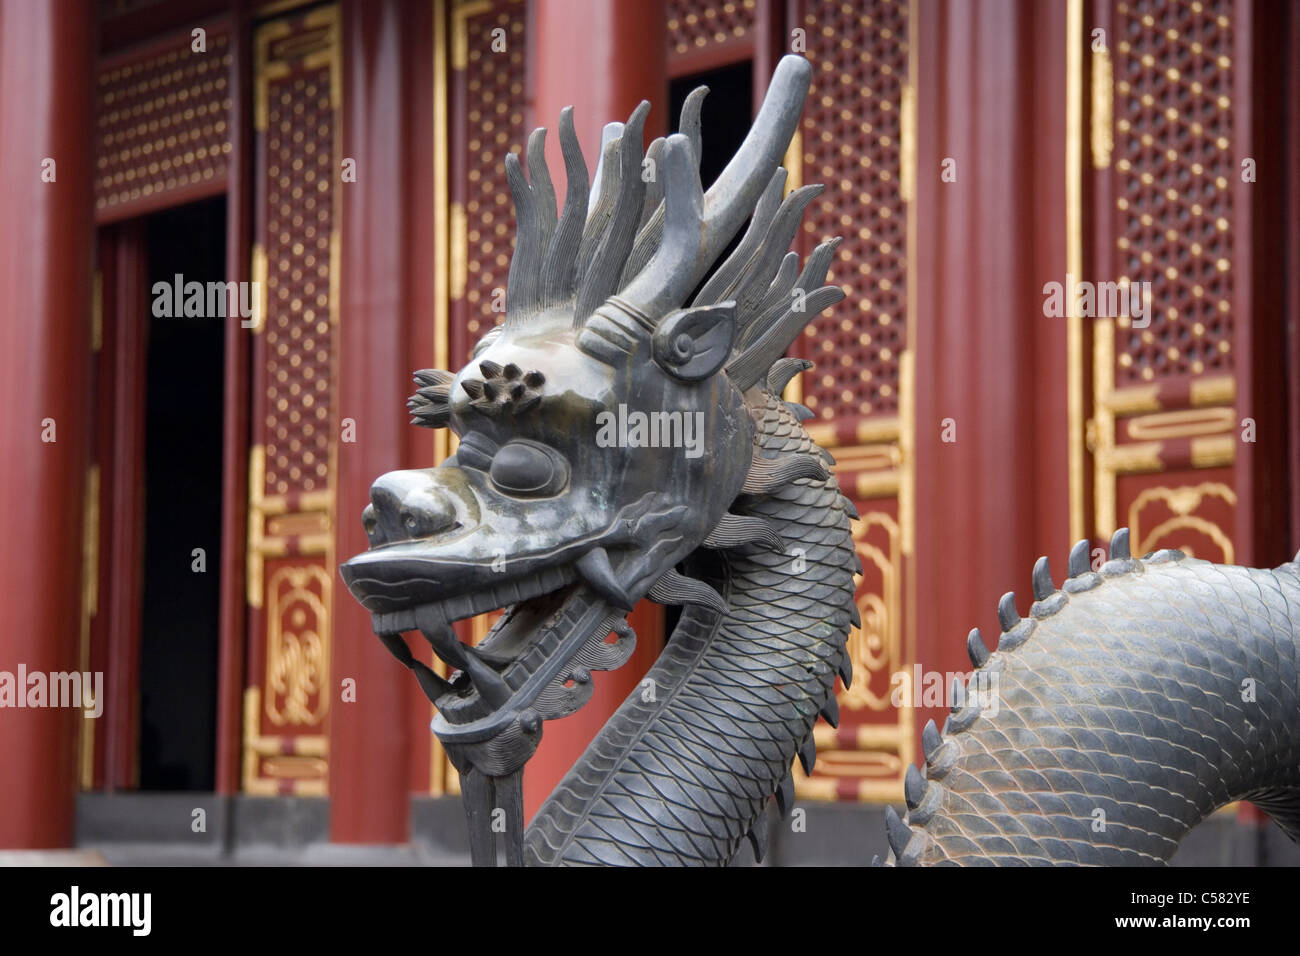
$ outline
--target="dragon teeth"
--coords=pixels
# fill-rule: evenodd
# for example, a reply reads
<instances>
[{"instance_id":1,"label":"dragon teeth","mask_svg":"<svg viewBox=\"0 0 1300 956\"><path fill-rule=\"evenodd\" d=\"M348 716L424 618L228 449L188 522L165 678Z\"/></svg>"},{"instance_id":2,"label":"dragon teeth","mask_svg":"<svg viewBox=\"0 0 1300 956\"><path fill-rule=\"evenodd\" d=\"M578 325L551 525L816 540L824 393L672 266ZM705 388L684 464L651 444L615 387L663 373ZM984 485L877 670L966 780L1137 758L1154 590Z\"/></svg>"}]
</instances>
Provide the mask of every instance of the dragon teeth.
<instances>
[{"instance_id":1,"label":"dragon teeth","mask_svg":"<svg viewBox=\"0 0 1300 956\"><path fill-rule=\"evenodd\" d=\"M397 611L380 613L372 613L372 629L377 634L398 634L416 629L415 609L405 609Z\"/></svg>"}]
</instances>

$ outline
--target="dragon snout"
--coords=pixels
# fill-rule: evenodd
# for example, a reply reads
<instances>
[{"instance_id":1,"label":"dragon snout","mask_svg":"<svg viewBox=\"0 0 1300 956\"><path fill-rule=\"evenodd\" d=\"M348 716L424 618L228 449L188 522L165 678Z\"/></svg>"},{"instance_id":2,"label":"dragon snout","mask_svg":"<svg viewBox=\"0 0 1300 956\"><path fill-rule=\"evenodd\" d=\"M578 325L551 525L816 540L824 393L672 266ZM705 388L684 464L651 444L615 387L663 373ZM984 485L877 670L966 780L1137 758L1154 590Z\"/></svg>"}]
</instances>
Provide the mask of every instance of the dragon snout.
<instances>
[{"instance_id":1,"label":"dragon snout","mask_svg":"<svg viewBox=\"0 0 1300 956\"><path fill-rule=\"evenodd\" d=\"M371 547L435 535L453 528L457 521L455 502L447 491L433 483L423 471L398 471L385 474L375 481L370 490L371 504L364 509L362 519Z\"/></svg>"}]
</instances>

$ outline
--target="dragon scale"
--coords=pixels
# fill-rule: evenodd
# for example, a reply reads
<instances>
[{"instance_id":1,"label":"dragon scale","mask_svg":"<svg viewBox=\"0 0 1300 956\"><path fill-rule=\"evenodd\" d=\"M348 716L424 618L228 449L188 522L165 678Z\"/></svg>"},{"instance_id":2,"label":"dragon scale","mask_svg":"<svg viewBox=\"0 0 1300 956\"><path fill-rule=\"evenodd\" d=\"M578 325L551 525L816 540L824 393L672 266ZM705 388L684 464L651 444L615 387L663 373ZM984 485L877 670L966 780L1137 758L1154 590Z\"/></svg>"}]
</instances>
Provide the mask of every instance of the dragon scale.
<instances>
[{"instance_id":1,"label":"dragon scale","mask_svg":"<svg viewBox=\"0 0 1300 956\"><path fill-rule=\"evenodd\" d=\"M726 613L688 607L649 677L658 700L647 701L639 690L620 708L535 817L526 836L530 863L595 863L629 865L726 864L749 832L761 857L761 832L753 829L773 792L787 810L793 798L790 768L796 753L812 754L811 732L819 711L834 705L833 684L837 672L848 673L843 643L854 611L853 575L858 566L849 531L852 507L833 480L808 478L732 507L733 512L763 517L786 541L799 542L800 554L754 548L725 553L719 590L729 605ZM790 411L775 397L765 394L755 415L759 454L815 453L816 447ZM790 569L802 557L798 574Z\"/></svg>"},{"instance_id":2,"label":"dragon scale","mask_svg":"<svg viewBox=\"0 0 1300 956\"><path fill-rule=\"evenodd\" d=\"M1164 550L1138 560L1128 558L1128 529L1120 530L1100 574L1082 570L1036 601L1028 619L1014 620L1014 598L1002 604L1004 632L997 650L989 655L976 631L969 640L973 664L996 677L997 708L981 715L981 702L974 693L950 715L942 734L930 723L924 732L925 772L909 771L906 823L890 811L888 827L893 859L902 864L1076 864L1143 865L1167 862L1186 833L1213 810L1235 800L1250 799L1267 811L1294 840L1300 828L1300 564L1265 570L1216 565Z\"/></svg>"}]
</instances>

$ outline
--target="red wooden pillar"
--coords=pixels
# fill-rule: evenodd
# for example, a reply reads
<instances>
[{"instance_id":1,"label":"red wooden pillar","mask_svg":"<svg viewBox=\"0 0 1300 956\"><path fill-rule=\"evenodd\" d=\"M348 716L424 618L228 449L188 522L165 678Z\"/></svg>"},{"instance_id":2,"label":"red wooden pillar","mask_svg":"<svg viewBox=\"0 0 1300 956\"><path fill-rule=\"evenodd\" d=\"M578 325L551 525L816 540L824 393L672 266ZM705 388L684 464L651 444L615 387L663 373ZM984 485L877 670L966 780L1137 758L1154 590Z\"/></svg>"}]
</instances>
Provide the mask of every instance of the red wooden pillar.
<instances>
[{"instance_id":1,"label":"red wooden pillar","mask_svg":"<svg viewBox=\"0 0 1300 956\"><path fill-rule=\"evenodd\" d=\"M652 111L647 122L647 141L675 125L667 115L666 44L666 15L663 0L629 3L616 0L559 0L555 2L532 2L529 12L527 67L531 78L530 124L556 130L561 109L572 104L577 135L591 174L599 157L600 133L607 122L624 121L643 98L652 101ZM549 169L563 171L558 135L552 131L547 140L547 158Z\"/></svg>"},{"instance_id":2,"label":"red wooden pillar","mask_svg":"<svg viewBox=\"0 0 1300 956\"><path fill-rule=\"evenodd\" d=\"M915 339L915 447L917 658L927 670L968 671L964 637L977 624L991 646L998 636L996 605L1001 593L1015 589L1021 615L1031 605L1030 572L1037 554L1049 553L1058 586L1066 569L1068 538L1066 319L1044 317L1042 285L1065 280L1065 5L993 0L979 4L923 1L919 10L917 178L917 305ZM918 713L917 732L931 716L942 726L944 709ZM955 160L956 182L941 181L944 159ZM945 418L954 422L956 441L942 441Z\"/></svg>"},{"instance_id":3,"label":"red wooden pillar","mask_svg":"<svg viewBox=\"0 0 1300 956\"><path fill-rule=\"evenodd\" d=\"M564 170L556 131L560 110L572 104L576 131L590 171L594 173L603 126L610 121L624 121L642 99L651 100L652 110L647 126L646 142L676 125L667 114L665 11L661 0L630 3L617 0L567 0L530 4L527 65L531 80L530 127L544 126L551 132L547 139L547 159L550 170ZM644 601L629 620L639 636L636 656L617 672L594 674L594 696L584 708L566 719L547 723L540 749L525 768L525 812L530 817L610 716L637 685L662 646L661 609ZM558 173L557 187L562 195L563 172Z\"/></svg>"},{"instance_id":4,"label":"red wooden pillar","mask_svg":"<svg viewBox=\"0 0 1300 956\"><path fill-rule=\"evenodd\" d=\"M355 421L355 442L339 441L335 552L341 562L369 547L360 520L373 479L401 466L407 422L403 404L410 389L410 363L405 353L407 309L407 207L403 189L409 163L424 161L421 155L409 155L403 127L404 21L401 0L348 1L343 4L343 97L342 156L356 160L356 181L342 184L341 286L342 311L338 336L338 417ZM357 702L333 706L330 733L331 840L346 843L400 843L409 838L410 696L416 685L372 633L369 615L341 584L334 589L332 673L336 683L350 677L356 681Z\"/></svg>"},{"instance_id":5,"label":"red wooden pillar","mask_svg":"<svg viewBox=\"0 0 1300 956\"><path fill-rule=\"evenodd\" d=\"M89 379L92 204L91 106L94 20L89 0L72 0L35 4L19 0L0 1L0 212L0 288L5 289L0 328L0 444L7 460L0 472L0 512L6 516L10 545L0 555L0 578L5 584L4 627L0 631L0 669L53 672L78 669L82 500L88 448L87 385ZM0 789L0 847L59 847L73 842L78 710L66 708L6 709L0 711L0 760L6 782ZM42 433L52 426L54 441L42 441ZM53 175L42 181L43 164Z\"/></svg>"}]
</instances>

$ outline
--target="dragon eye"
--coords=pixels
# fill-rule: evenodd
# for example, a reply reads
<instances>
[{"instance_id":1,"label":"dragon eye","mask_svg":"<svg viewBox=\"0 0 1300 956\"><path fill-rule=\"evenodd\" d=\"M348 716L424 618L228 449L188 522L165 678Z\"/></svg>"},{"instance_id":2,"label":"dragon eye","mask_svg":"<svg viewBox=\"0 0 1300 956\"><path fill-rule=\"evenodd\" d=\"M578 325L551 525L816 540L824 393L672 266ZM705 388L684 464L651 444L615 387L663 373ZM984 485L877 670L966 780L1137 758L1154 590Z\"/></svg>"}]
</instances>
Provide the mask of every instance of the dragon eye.
<instances>
[{"instance_id":1,"label":"dragon eye","mask_svg":"<svg viewBox=\"0 0 1300 956\"><path fill-rule=\"evenodd\" d=\"M505 445L494 455L489 472L493 484L503 491L512 494L538 497L556 494L568 484L569 472L567 463L559 453L544 445L526 440L514 440Z\"/></svg>"}]
</instances>

